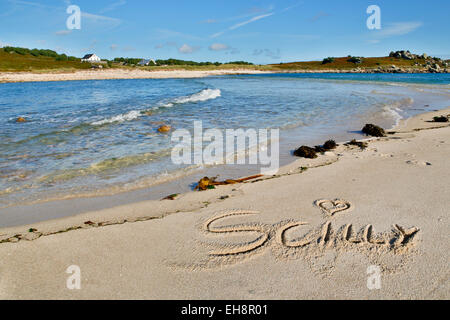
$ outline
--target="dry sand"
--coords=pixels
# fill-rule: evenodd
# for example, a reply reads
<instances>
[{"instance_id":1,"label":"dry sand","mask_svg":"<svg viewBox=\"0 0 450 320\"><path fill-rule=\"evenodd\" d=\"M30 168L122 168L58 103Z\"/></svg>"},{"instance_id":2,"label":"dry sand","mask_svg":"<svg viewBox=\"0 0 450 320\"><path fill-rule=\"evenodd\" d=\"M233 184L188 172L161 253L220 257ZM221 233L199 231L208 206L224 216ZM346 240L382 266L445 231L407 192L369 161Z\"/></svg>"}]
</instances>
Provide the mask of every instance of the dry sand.
<instances>
[{"instance_id":1,"label":"dry sand","mask_svg":"<svg viewBox=\"0 0 450 320\"><path fill-rule=\"evenodd\" d=\"M450 298L449 273L450 125L425 122L434 115L450 113L450 109L421 115L402 123L395 134L386 138L372 139L366 150L341 145L334 151L313 160L301 159L281 169L278 177L266 177L262 181L222 187L212 190L185 194L174 200L144 202L32 225L0 230L0 299L109 299L113 298L162 299L444 299ZM66 288L67 268L72 265L80 266L81 273L81 290L70 290ZM368 290L367 282L371 265L381 269L381 289Z\"/></svg>"},{"instance_id":2,"label":"dry sand","mask_svg":"<svg viewBox=\"0 0 450 320\"><path fill-rule=\"evenodd\" d=\"M196 71L179 70L169 71L148 71L136 69L106 69L104 70L93 70L59 73L46 73L16 72L7 73L9 72L0 73L0 82L31 82L54 81L85 80L125 79L153 79L176 78L197 78L215 75L240 74L258 74L267 73L267 72L255 70L237 69L213 70L204 71L200 70Z\"/></svg>"}]
</instances>

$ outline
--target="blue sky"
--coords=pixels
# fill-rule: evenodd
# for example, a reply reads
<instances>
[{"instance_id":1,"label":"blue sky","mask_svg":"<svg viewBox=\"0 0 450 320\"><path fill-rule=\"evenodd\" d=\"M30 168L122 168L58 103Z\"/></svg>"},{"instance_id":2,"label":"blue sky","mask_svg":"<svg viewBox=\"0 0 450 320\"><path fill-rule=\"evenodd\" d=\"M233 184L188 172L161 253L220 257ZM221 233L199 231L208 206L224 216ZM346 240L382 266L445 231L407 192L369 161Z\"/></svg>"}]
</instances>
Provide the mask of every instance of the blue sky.
<instances>
[{"instance_id":1,"label":"blue sky","mask_svg":"<svg viewBox=\"0 0 450 320\"><path fill-rule=\"evenodd\" d=\"M225 61L244 60L256 63L272 63L319 59L330 56L385 56L392 50L407 49L415 53L425 53L450 59L450 25L448 17L450 10L450 1L446 0L374 0L370 1L360 0L299 0L272 1L238 0L217 1L213 0L94 0L0 0L0 46L9 45L33 48L48 48L71 55L79 56L93 52L103 58L124 57L140 57L161 59L174 58L199 61ZM80 6L82 13L80 30L68 30L66 26L67 15L66 10L70 4ZM378 5L381 10L381 30L369 30L365 24L369 15L365 12L369 5Z\"/></svg>"}]
</instances>

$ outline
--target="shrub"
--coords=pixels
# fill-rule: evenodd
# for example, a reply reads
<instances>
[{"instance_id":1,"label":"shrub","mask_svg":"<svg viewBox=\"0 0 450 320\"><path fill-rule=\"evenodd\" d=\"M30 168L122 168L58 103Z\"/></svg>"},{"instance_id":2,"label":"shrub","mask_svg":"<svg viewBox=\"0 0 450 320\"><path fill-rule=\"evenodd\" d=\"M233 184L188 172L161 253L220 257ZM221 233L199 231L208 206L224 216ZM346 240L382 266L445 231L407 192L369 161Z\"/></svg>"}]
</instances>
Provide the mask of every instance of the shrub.
<instances>
[{"instance_id":1,"label":"shrub","mask_svg":"<svg viewBox=\"0 0 450 320\"><path fill-rule=\"evenodd\" d=\"M323 59L322 64L326 64L334 62L336 60L332 57L328 57L328 58Z\"/></svg>"}]
</instances>

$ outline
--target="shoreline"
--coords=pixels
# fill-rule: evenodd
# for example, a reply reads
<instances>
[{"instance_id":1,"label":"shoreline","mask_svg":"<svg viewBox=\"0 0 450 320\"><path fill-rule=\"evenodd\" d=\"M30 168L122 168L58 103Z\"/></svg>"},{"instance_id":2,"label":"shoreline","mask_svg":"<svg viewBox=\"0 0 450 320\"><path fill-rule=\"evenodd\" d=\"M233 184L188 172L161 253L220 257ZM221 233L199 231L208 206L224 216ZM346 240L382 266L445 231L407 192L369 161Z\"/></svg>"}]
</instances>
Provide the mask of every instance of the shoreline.
<instances>
[{"instance_id":1,"label":"shoreline","mask_svg":"<svg viewBox=\"0 0 450 320\"><path fill-rule=\"evenodd\" d=\"M183 78L199 78L211 76L224 75L251 74L259 74L272 73L264 71L243 69L202 70L172 70L154 71L136 70L114 69L96 70L80 71L57 73L59 72L51 73L9 72L0 72L0 83L37 82L77 81L90 80L111 80L134 79L160 79Z\"/></svg>"},{"instance_id":2,"label":"shoreline","mask_svg":"<svg viewBox=\"0 0 450 320\"><path fill-rule=\"evenodd\" d=\"M425 69L399 69L385 70L381 71L377 69L329 69L307 70L303 69L295 70L263 70L247 69L228 69L206 70L164 70L150 71L137 69L133 70L121 69L87 70L68 72L48 72L44 73L34 72L0 72L0 83L46 82L71 81L100 80L146 79L163 79L186 78L199 78L211 76L226 75L236 75L245 74L249 75L256 74L285 73L300 73L304 74L317 73L356 73L379 74L402 73L408 74L417 73L449 73L447 69L435 72L431 72Z\"/></svg>"},{"instance_id":3,"label":"shoreline","mask_svg":"<svg viewBox=\"0 0 450 320\"><path fill-rule=\"evenodd\" d=\"M0 283L0 298L57 299L115 299L119 298L150 299L318 299L438 299L450 297L447 275L448 253L448 207L445 200L450 196L449 187L450 125L428 122L433 116L450 113L448 109L429 112L402 121L387 138L370 138L368 149L340 145L335 151L315 159L299 159L281 169L277 176L232 186L221 186L214 190L184 194L174 200L146 201L39 223L0 230L0 255L8 258L1 261L2 279ZM65 289L66 268L73 264L81 266L84 288L77 292ZM383 289L370 291L366 287L366 268L371 265L381 266ZM301 235L296 228L305 222L312 237L318 237L317 245L309 244L304 248L294 240ZM219 235L221 228L249 228L267 236L258 243L253 232ZM356 230L338 241L340 232L348 225ZM327 236L322 239L319 233L329 229ZM398 238L403 233L411 238ZM212 251L222 254L215 257ZM327 201L335 206L324 205Z\"/></svg>"},{"instance_id":4,"label":"shoreline","mask_svg":"<svg viewBox=\"0 0 450 320\"><path fill-rule=\"evenodd\" d=\"M221 177L226 171L226 166L218 166L212 166L197 170L192 170L180 176L177 175L157 182L147 186L140 186L127 190L121 190L116 187L112 187L102 190L96 194L91 193L83 194L64 195L60 197L53 197L46 199L32 201L21 204L9 205L1 208L2 213L8 215L12 219L3 219L0 229L13 227L12 228L39 223L43 223L53 220L65 219L94 212L112 209L116 207L125 206L129 206L142 201L157 201L168 195L178 192L182 195L189 194L195 192L190 185L205 176L215 176L219 174ZM414 125L419 125L415 119L429 114L450 113L450 109L442 109L444 110L426 112L400 120L390 128L384 129L388 132L395 131L402 127L410 127L408 124L411 120ZM283 153L284 160L280 168L281 172L288 168L298 161L298 158L292 156L289 158ZM235 173L227 178L237 179L258 173L242 169L238 171L241 175ZM376 138L370 137L358 137L357 141L365 141L369 142ZM339 139L338 144L344 144L350 140L340 141ZM152 197L148 197L148 192L152 192ZM63 214L59 214L60 211L67 211ZM42 217L43 212L47 213Z\"/></svg>"},{"instance_id":5,"label":"shoreline","mask_svg":"<svg viewBox=\"0 0 450 320\"><path fill-rule=\"evenodd\" d=\"M436 111L425 112L405 119L401 119L398 123L391 128L386 130L388 136L384 138L379 138L367 136L356 140L369 143L382 140L388 141L397 139L396 134L402 134L450 127L450 124L444 123L435 123L424 119L431 119L435 116L446 114L450 115L450 106L448 108ZM33 226L33 225L50 223L53 221L58 221L62 222L80 216L87 216L101 212L111 210L120 207L124 207L147 202L161 202L161 199L134 202L123 205L118 204L114 206L86 212L75 214L54 219L48 219L41 221L9 227L4 227L0 226L0 243L5 240L1 235L2 230L14 229ZM51 199L40 202L34 202L23 205L31 208L36 206L69 201L76 201L82 199L109 198L115 198L119 195L137 191L145 190L156 187L167 182L163 182L149 187L98 196L76 196L67 198ZM292 161L285 165L281 166L277 175L283 176L294 167L298 166L298 163L311 162L318 162L317 165L308 166L308 168L319 168L325 165L329 165L335 162L329 163L327 157L323 155L319 155L320 161L316 159L311 159L292 157ZM182 198L191 194L200 194L205 193L192 190L178 195ZM192 181L193 173L186 176L173 178L173 180L187 180ZM339 151L343 151L343 145L349 141L341 141L337 142L340 147ZM264 176L262 180L273 179L269 176ZM236 177L235 179L244 178L242 177ZM21 207L19 205L11 207ZM166 190L168 195L170 191ZM199 175L203 176L203 172ZM218 188L224 188L223 186Z\"/></svg>"}]
</instances>

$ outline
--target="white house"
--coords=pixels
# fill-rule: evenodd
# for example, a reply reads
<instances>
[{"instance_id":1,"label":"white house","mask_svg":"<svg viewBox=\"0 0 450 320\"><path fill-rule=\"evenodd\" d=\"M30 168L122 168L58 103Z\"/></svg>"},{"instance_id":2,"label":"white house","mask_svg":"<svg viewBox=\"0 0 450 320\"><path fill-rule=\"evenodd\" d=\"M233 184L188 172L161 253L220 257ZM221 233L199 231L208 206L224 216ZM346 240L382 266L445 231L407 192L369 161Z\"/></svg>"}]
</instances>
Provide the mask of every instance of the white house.
<instances>
[{"instance_id":1,"label":"white house","mask_svg":"<svg viewBox=\"0 0 450 320\"><path fill-rule=\"evenodd\" d=\"M95 54L87 54L80 60L83 62L101 62L101 59Z\"/></svg>"},{"instance_id":2,"label":"white house","mask_svg":"<svg viewBox=\"0 0 450 320\"><path fill-rule=\"evenodd\" d=\"M141 66L146 66L150 65L151 62L154 65L156 65L156 63L154 59L143 59L137 64Z\"/></svg>"}]
</instances>

